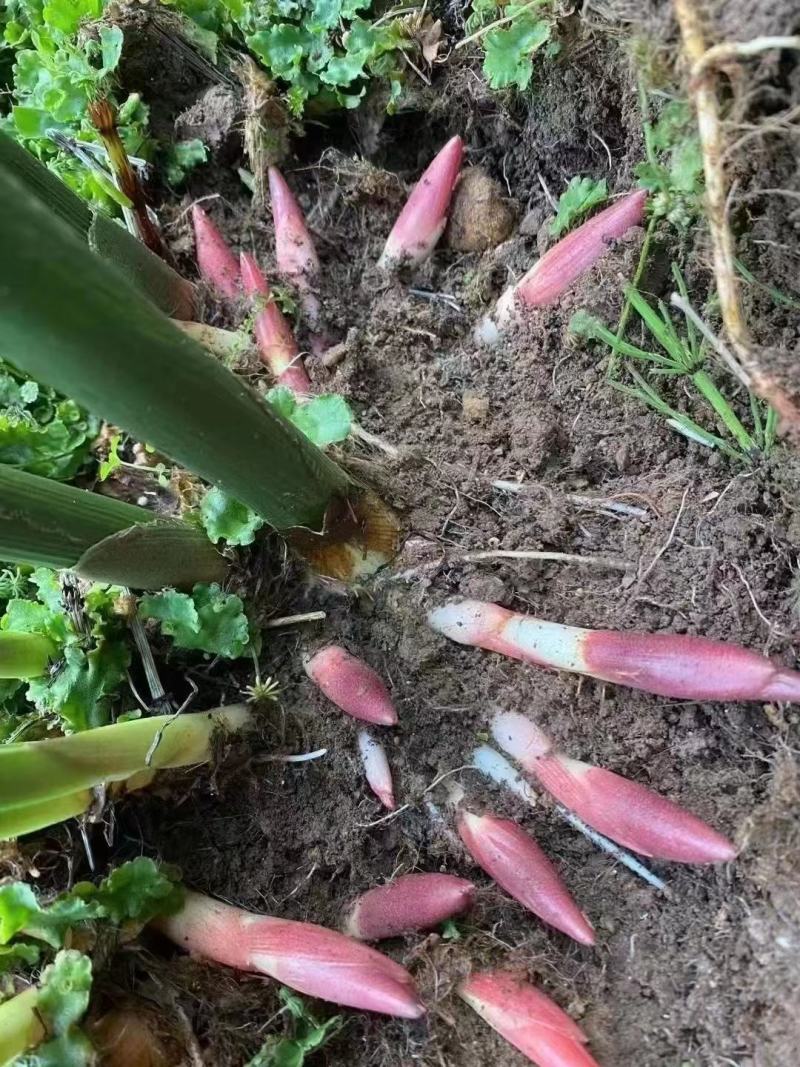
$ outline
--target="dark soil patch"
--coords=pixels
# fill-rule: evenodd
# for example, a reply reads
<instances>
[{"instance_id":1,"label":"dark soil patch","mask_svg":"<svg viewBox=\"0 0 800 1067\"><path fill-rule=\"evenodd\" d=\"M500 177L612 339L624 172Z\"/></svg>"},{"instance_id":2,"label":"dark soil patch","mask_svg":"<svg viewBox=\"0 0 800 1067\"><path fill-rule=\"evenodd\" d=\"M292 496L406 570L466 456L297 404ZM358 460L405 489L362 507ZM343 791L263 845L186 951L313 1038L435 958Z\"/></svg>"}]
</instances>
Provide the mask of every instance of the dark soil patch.
<instances>
[{"instance_id":1,"label":"dark soil patch","mask_svg":"<svg viewBox=\"0 0 800 1067\"><path fill-rule=\"evenodd\" d=\"M265 578L278 557L267 544L252 554L247 574L260 576L259 607L279 613L324 608L325 624L268 633L260 668L283 684L279 702L266 713L264 740L214 776L132 800L119 813L119 852L144 850L181 865L189 885L249 908L336 926L351 896L400 872L437 869L473 877L481 892L457 942L433 934L385 946L412 970L430 1007L427 1020L413 1025L356 1014L320 1061L349 1067L425 1065L468 1067L524 1063L451 993L470 966L507 964L536 980L581 1023L604 1067L779 1067L796 1061L800 937L797 714L779 706L686 704L545 672L447 642L426 629L424 613L446 596L471 596L577 625L699 634L733 640L794 665L797 653L794 572L800 528L798 459L780 448L759 466L742 468L674 434L660 418L608 387L600 352L577 344L566 328L573 311L585 306L613 323L638 256L641 234L619 244L579 289L493 350L476 346L470 328L511 277L530 265L548 209L539 174L556 195L574 173L606 176L613 191L628 189L643 146L628 62L599 5L586 6L591 32L575 21L570 48L542 66L533 102L510 105L487 93L473 67L451 64L437 85L440 104L430 125L409 115L385 123L372 164L354 163L343 127L302 147L303 161L289 176L311 221L323 263L323 297L332 333L346 342L346 356L334 370L311 364L316 385L348 395L363 426L401 449L398 460L350 447L342 460L378 487L402 515L410 537L398 564L358 592L342 592L294 570L276 583ZM545 798L533 813L466 770L458 774L472 804L512 815L537 837L598 929L598 946L590 951L548 931L475 870L424 800L443 806L443 793L423 793L436 776L467 764L495 706L520 709L541 721L567 751L653 786L733 836L743 851L736 863L719 870L654 864L670 888L662 896L614 865L560 821ZM412 280L423 297L378 277L372 266L403 196L401 182L376 168L385 163L411 179L445 136L465 132L470 163L480 164L519 205L523 232L485 254L442 249ZM278 1003L271 984L164 955L156 943L117 962L116 982L182 1005L209 1065L238 1067L258 1046ZM354 744L356 728L316 692L301 670L301 653L332 639L365 658L388 679L400 713L399 728L384 733L404 813L386 822L363 781ZM230 142L222 129L224 156L196 175L182 202L166 201L161 212L176 251L190 260L186 207L198 196L221 193L209 208L234 243L271 265L270 223L253 209L229 162ZM465 563L465 551L495 548L542 549L619 559L629 570L533 562ZM797 343L798 318L760 295L752 301L754 331L767 348ZM203 705L231 698L252 676L212 664L201 677ZM786 293L796 289L796 262L766 244L760 267ZM791 164L762 143L760 181L788 186ZM325 759L293 766L258 760L269 752L324 748ZM787 215L749 218L752 239L773 242ZM179 121L214 126L207 92ZM797 102L796 69L762 75ZM667 286L666 251L646 280L655 296ZM709 287L701 256L691 262L692 285ZM642 513L622 516L590 498L632 505ZM523 482L519 494L496 488L497 480Z\"/></svg>"}]
</instances>

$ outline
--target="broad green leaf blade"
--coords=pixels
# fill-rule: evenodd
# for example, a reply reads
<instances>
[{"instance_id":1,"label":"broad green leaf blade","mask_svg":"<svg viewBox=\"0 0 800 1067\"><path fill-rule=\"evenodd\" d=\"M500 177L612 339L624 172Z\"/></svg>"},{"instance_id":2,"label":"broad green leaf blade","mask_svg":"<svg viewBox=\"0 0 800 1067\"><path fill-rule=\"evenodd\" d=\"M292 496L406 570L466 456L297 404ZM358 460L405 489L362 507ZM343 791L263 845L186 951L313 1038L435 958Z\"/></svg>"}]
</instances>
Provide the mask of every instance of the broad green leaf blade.
<instances>
[{"instance_id":1,"label":"broad green leaf blade","mask_svg":"<svg viewBox=\"0 0 800 1067\"><path fill-rule=\"evenodd\" d=\"M4 254L0 259L0 316L3 322L3 348L9 360L139 438L240 500L278 529L305 527L319 531L331 501L348 495L348 476L243 383L145 301L118 272L92 255L72 232L10 175L7 167L0 167L0 230L4 238Z\"/></svg>"},{"instance_id":2,"label":"broad green leaf blade","mask_svg":"<svg viewBox=\"0 0 800 1067\"><path fill-rule=\"evenodd\" d=\"M200 529L178 520L167 522L157 520L145 509L0 465L0 558L10 562L41 564L57 569L74 568L86 578L139 588L159 587L165 584L191 584L199 580L219 579L224 570L224 562Z\"/></svg>"},{"instance_id":3,"label":"broad green leaf blade","mask_svg":"<svg viewBox=\"0 0 800 1067\"><path fill-rule=\"evenodd\" d=\"M93 795L89 788L62 795L39 800L10 809L0 806L0 842L38 831L82 814L88 810L93 800Z\"/></svg>"},{"instance_id":4,"label":"broad green leaf blade","mask_svg":"<svg viewBox=\"0 0 800 1067\"><path fill-rule=\"evenodd\" d=\"M43 1040L46 1034L45 1027L37 1012L37 1007L39 992L38 988L32 987L24 992L12 997L0 1004L0 1063L5 1064L10 1063Z\"/></svg>"},{"instance_id":5,"label":"broad green leaf blade","mask_svg":"<svg viewBox=\"0 0 800 1067\"><path fill-rule=\"evenodd\" d=\"M56 645L45 637L31 633L18 633L6 631L0 633L0 679L13 679L36 678L46 672L49 660L56 654Z\"/></svg>"},{"instance_id":6,"label":"broad green leaf blade","mask_svg":"<svg viewBox=\"0 0 800 1067\"><path fill-rule=\"evenodd\" d=\"M29 193L57 215L100 256L117 266L135 286L170 316L189 319L194 317L194 287L120 225L105 215L92 213L78 196L50 170L10 137L0 133L0 167L23 184Z\"/></svg>"}]
</instances>

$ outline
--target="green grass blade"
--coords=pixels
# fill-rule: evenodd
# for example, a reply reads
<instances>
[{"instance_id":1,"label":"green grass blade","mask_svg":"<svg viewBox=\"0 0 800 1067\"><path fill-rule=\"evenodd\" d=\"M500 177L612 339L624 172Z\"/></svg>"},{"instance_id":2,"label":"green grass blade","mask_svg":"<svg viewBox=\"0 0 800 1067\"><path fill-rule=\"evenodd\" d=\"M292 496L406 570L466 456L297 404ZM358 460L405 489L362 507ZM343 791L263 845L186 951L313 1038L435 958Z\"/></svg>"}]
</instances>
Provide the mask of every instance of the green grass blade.
<instances>
[{"instance_id":1,"label":"green grass blade","mask_svg":"<svg viewBox=\"0 0 800 1067\"><path fill-rule=\"evenodd\" d=\"M86 578L141 588L159 588L165 584L180 585L219 580L225 573L225 562L200 529L184 522L158 520L144 509L0 464L0 560L73 569Z\"/></svg>"},{"instance_id":2,"label":"green grass blade","mask_svg":"<svg viewBox=\"0 0 800 1067\"><path fill-rule=\"evenodd\" d=\"M740 421L728 402L708 374L704 371L696 371L692 376L692 380L703 397L707 400L744 453L748 455L757 450L756 442Z\"/></svg>"},{"instance_id":3,"label":"green grass blade","mask_svg":"<svg viewBox=\"0 0 800 1067\"><path fill-rule=\"evenodd\" d=\"M211 739L217 727L240 730L250 721L251 713L243 704L208 711L172 716L157 716L102 727L63 737L0 745L0 817L7 819L14 810L24 809L105 783L125 780L142 771L190 766L208 761L211 756ZM146 762L152 749L151 762Z\"/></svg>"},{"instance_id":4,"label":"green grass blade","mask_svg":"<svg viewBox=\"0 0 800 1067\"><path fill-rule=\"evenodd\" d=\"M304 527L320 531L332 500L348 496L350 484L346 475L302 434L260 399L249 387L175 327L112 268L90 252L69 227L51 213L0 165L0 228L5 246L0 262L0 319L3 325L3 354L8 360L144 441L247 505L277 529Z\"/></svg>"}]
</instances>

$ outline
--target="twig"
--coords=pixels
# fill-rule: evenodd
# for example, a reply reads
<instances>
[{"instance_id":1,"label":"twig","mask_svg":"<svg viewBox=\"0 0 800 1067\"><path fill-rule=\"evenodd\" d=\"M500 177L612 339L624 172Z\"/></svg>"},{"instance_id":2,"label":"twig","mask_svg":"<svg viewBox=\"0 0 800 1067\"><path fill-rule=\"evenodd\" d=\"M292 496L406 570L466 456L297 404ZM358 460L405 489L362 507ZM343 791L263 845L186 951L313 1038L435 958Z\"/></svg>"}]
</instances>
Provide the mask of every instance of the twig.
<instances>
[{"instance_id":1,"label":"twig","mask_svg":"<svg viewBox=\"0 0 800 1067\"><path fill-rule=\"evenodd\" d=\"M302 763L318 759L324 757L328 751L327 747L310 752L290 755L276 754L267 755L261 758L266 762L297 763Z\"/></svg>"},{"instance_id":2,"label":"twig","mask_svg":"<svg viewBox=\"0 0 800 1067\"><path fill-rule=\"evenodd\" d=\"M731 59L746 56L753 41L719 46L707 51L701 20L701 6L697 0L672 0L681 32L684 51L693 71L699 75L691 78L688 89L696 111L705 172L707 214L714 255L714 268L722 318L729 341L744 370L752 378L752 390L773 406L780 416L791 424L800 424L800 409L775 380L762 370L741 307L738 276L735 267L735 250L733 236L727 221L727 203L728 183L722 165L725 147L714 70L707 59L709 51L715 63L722 53Z\"/></svg>"},{"instance_id":3,"label":"twig","mask_svg":"<svg viewBox=\"0 0 800 1067\"><path fill-rule=\"evenodd\" d=\"M731 564L736 571L746 590L750 598L756 612L760 618L770 630L770 635L774 634L781 637L788 637L789 635L766 617L757 602L751 587L744 573L737 563L731 561Z\"/></svg>"},{"instance_id":4,"label":"twig","mask_svg":"<svg viewBox=\"0 0 800 1067\"><path fill-rule=\"evenodd\" d=\"M542 174L538 172L537 177L547 200L550 206L554 211L558 212L558 203L552 194Z\"/></svg>"},{"instance_id":5,"label":"twig","mask_svg":"<svg viewBox=\"0 0 800 1067\"><path fill-rule=\"evenodd\" d=\"M622 503L612 498L607 498L576 494L567 494L566 499L576 506L599 510L603 510L641 519L649 517L647 510ZM501 491L517 494L523 494L527 492L529 487L521 482L497 479L491 482L492 487ZM631 493L623 495L638 496L641 494Z\"/></svg>"},{"instance_id":6,"label":"twig","mask_svg":"<svg viewBox=\"0 0 800 1067\"><path fill-rule=\"evenodd\" d=\"M432 302L440 302L445 304L458 313L463 313L462 308L451 294L415 288L409 288L409 294Z\"/></svg>"},{"instance_id":7,"label":"twig","mask_svg":"<svg viewBox=\"0 0 800 1067\"><path fill-rule=\"evenodd\" d=\"M366 824L354 824L359 828L370 828L391 821L407 810L412 807L412 803L408 802L387 815ZM435 778L426 788L421 795L424 796L431 791L445 779L450 776L464 770L475 769L470 765L462 765L451 770L444 772Z\"/></svg>"},{"instance_id":8,"label":"twig","mask_svg":"<svg viewBox=\"0 0 800 1067\"><path fill-rule=\"evenodd\" d=\"M366 430L354 420L351 424L350 432L353 437L383 452L387 455L393 458L397 458L400 454L399 449L384 440L380 437Z\"/></svg>"},{"instance_id":9,"label":"twig","mask_svg":"<svg viewBox=\"0 0 800 1067\"><path fill-rule=\"evenodd\" d=\"M719 355L730 371L746 388L750 387L751 381L750 377L721 339L715 334L687 300L677 293L673 292L670 299L671 304L682 312L695 326Z\"/></svg>"},{"instance_id":10,"label":"twig","mask_svg":"<svg viewBox=\"0 0 800 1067\"><path fill-rule=\"evenodd\" d=\"M640 586L666 552L674 539L685 505L690 486L687 486L684 491L680 505L668 537L644 572L639 576L638 585Z\"/></svg>"},{"instance_id":11,"label":"twig","mask_svg":"<svg viewBox=\"0 0 800 1067\"><path fill-rule=\"evenodd\" d=\"M173 710L173 705L168 698L161 682L144 628L137 611L130 621L129 626L141 660L151 698L151 708L156 708L162 710ZM130 595L130 591L126 589L124 595Z\"/></svg>"},{"instance_id":12,"label":"twig","mask_svg":"<svg viewBox=\"0 0 800 1067\"><path fill-rule=\"evenodd\" d=\"M508 23L519 16L523 12L550 1L548 0L531 0L529 2L516 9L513 15L504 16L484 26L469 36L463 39L455 45L455 50L459 50L465 47L469 44L479 39L492 30Z\"/></svg>"},{"instance_id":13,"label":"twig","mask_svg":"<svg viewBox=\"0 0 800 1067\"><path fill-rule=\"evenodd\" d=\"M591 828L572 812L557 803L555 809L561 817L599 848L610 855L653 887L661 891L666 891L666 883L646 867L634 856Z\"/></svg>"},{"instance_id":14,"label":"twig","mask_svg":"<svg viewBox=\"0 0 800 1067\"><path fill-rule=\"evenodd\" d=\"M691 74L692 79L699 79L709 68L720 66L733 59L749 57L765 51L791 49L800 49L800 36L764 36L744 42L724 42L708 48L703 55L693 66Z\"/></svg>"},{"instance_id":15,"label":"twig","mask_svg":"<svg viewBox=\"0 0 800 1067\"><path fill-rule=\"evenodd\" d=\"M319 610L309 612L275 618L268 621L263 624L263 628L269 629L309 622L320 621L324 620L328 616L325 611Z\"/></svg>"},{"instance_id":16,"label":"twig","mask_svg":"<svg viewBox=\"0 0 800 1067\"><path fill-rule=\"evenodd\" d=\"M185 700L170 717L166 723L158 730L145 756L145 766L149 768L166 730L186 709L192 702L199 691L198 687L190 677L188 680L192 690Z\"/></svg>"},{"instance_id":17,"label":"twig","mask_svg":"<svg viewBox=\"0 0 800 1067\"><path fill-rule=\"evenodd\" d=\"M605 567L609 569L626 571L630 569L630 565L624 561L607 557L595 556L589 556L549 551L525 550L487 550L465 553L459 558L464 562L474 562L497 559L511 559L552 561Z\"/></svg>"}]
</instances>

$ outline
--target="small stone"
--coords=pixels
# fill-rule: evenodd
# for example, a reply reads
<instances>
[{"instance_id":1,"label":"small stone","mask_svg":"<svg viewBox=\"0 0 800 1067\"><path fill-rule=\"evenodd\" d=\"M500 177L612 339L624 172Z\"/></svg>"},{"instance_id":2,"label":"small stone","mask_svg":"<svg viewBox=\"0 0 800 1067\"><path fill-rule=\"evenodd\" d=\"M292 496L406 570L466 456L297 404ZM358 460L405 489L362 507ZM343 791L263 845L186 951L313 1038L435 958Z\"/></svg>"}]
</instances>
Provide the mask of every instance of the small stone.
<instances>
[{"instance_id":1,"label":"small stone","mask_svg":"<svg viewBox=\"0 0 800 1067\"><path fill-rule=\"evenodd\" d=\"M465 392L462 397L462 410L466 419L471 422L482 422L488 417L489 411L489 402L488 398L474 393Z\"/></svg>"},{"instance_id":2,"label":"small stone","mask_svg":"<svg viewBox=\"0 0 800 1067\"><path fill-rule=\"evenodd\" d=\"M464 252L483 251L497 247L511 235L516 217L515 203L503 195L502 187L480 167L473 167L464 171L454 194L446 236L446 243L453 249Z\"/></svg>"}]
</instances>

